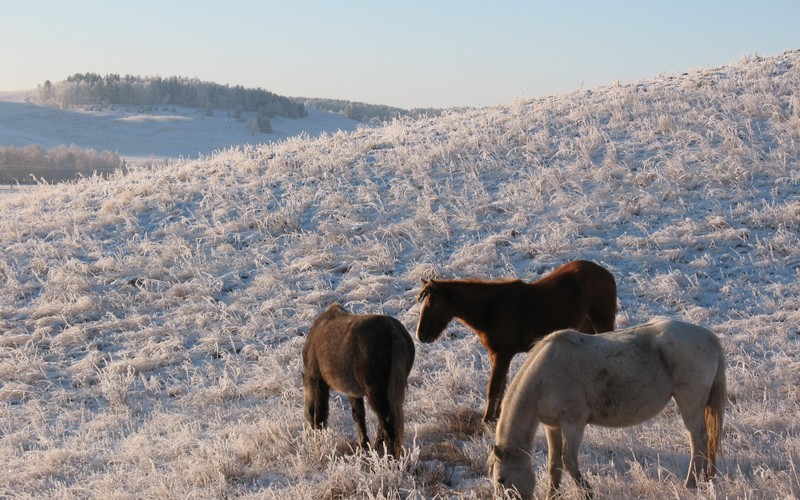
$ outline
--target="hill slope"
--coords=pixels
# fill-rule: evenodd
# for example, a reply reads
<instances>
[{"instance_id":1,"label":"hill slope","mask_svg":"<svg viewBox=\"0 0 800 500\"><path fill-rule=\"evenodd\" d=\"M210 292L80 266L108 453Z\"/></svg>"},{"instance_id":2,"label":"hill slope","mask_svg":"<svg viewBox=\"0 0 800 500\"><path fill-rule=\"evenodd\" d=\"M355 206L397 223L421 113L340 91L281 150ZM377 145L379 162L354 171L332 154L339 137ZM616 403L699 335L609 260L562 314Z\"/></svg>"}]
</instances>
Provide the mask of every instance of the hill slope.
<instances>
[{"instance_id":1,"label":"hill slope","mask_svg":"<svg viewBox=\"0 0 800 500\"><path fill-rule=\"evenodd\" d=\"M706 498L798 496L799 435L800 247L800 51L774 57L745 59L731 66L413 121L398 120L383 127L224 151L207 158L133 170L129 175L42 188L0 201L0 382L0 459L6 465L0 489L6 495L57 496L211 497L240 496L287 498L491 496L485 465L493 431L479 429L490 360L472 332L454 322L437 344L419 345L405 405L407 458L399 464L347 452L356 439L345 397L332 400L330 430L304 432L300 376L303 335L317 314L335 300L354 311L394 314L414 333L419 307L415 301L421 277L515 276L531 281L572 258L592 259L608 267L618 280L620 328L663 315L707 325L722 337L728 357L729 397L719 481L692 494L681 486L688 462L688 443L674 406L648 424L628 429L588 428L581 456L584 472L601 496L636 498L665 495ZM543 489L545 446L541 434L536 440L534 463Z\"/></svg>"}]
</instances>

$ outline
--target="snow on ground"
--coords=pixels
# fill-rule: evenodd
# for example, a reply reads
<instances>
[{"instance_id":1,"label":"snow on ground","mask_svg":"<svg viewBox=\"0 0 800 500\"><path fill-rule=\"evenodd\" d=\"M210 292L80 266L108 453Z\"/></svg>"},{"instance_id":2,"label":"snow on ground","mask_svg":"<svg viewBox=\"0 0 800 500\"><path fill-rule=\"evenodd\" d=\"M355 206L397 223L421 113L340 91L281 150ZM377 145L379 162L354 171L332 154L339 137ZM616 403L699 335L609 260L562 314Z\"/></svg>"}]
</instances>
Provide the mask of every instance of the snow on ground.
<instances>
[{"instance_id":1,"label":"snow on ground","mask_svg":"<svg viewBox=\"0 0 800 500\"><path fill-rule=\"evenodd\" d=\"M301 134L314 138L324 132L354 131L360 123L337 114L308 109L308 117L300 119L278 117L271 119L273 131L267 135L254 131L255 113L242 113L241 119L235 119L226 110L214 110L208 117L203 109L167 106L145 111L136 106L104 107L101 111L82 108L63 109L39 106L33 103L34 90L33 91L0 92L0 147L38 145L47 149L64 144L75 144L82 148L115 151L128 162L148 162L182 158L195 158L239 145L280 141Z\"/></svg>"},{"instance_id":2,"label":"snow on ground","mask_svg":"<svg viewBox=\"0 0 800 500\"><path fill-rule=\"evenodd\" d=\"M532 281L570 259L591 259L611 269L619 284L619 327L638 324L663 315L702 324L719 333L727 353L729 398L718 481L690 493L681 486L688 464L688 442L674 404L648 424L624 429L588 428L580 456L583 472L602 498L788 498L800 495L797 466L800 455L800 241L800 51L767 58L750 57L730 66L611 86L416 121L398 120L384 126L228 150L197 160L134 169L127 175L38 188L0 201L0 445L0 495L57 497L448 498L488 498L494 493L484 467L494 431L480 427L490 360L472 332L455 323L436 344L419 345L405 405L407 455L400 463L350 451L356 436L345 397L333 397L329 430L320 433L304 429L300 350L310 323L330 302L339 301L352 311L394 314L414 333L420 279L434 277L518 277ZM544 494L546 446L540 432L532 452L540 496ZM579 494L571 481L564 480L567 499ZM376 418L368 412L373 437Z\"/></svg>"}]
</instances>

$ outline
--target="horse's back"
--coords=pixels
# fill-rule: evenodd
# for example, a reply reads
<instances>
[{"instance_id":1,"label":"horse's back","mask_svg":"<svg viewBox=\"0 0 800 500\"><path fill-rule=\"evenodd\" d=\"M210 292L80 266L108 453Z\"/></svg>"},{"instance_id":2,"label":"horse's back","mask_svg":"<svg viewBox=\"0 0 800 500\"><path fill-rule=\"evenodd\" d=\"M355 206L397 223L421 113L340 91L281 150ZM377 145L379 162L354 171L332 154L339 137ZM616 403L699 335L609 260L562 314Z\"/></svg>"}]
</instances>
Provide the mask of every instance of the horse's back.
<instances>
[{"instance_id":1,"label":"horse's back","mask_svg":"<svg viewBox=\"0 0 800 500\"><path fill-rule=\"evenodd\" d=\"M312 363L316 357L325 355L331 351L338 352L342 347L350 342L350 326L354 317L338 304L334 304L316 318L308 332L303 349L303 358L305 363Z\"/></svg>"},{"instance_id":2,"label":"horse's back","mask_svg":"<svg viewBox=\"0 0 800 500\"><path fill-rule=\"evenodd\" d=\"M644 324L595 336L577 336L569 333L569 338L597 344L593 349L598 350L604 349L600 345L616 345L634 347L641 349L652 349L658 351L667 364L675 364L696 363L716 357L721 348L719 340L715 334L702 326L673 319L659 318Z\"/></svg>"},{"instance_id":3,"label":"horse's back","mask_svg":"<svg viewBox=\"0 0 800 500\"><path fill-rule=\"evenodd\" d=\"M581 260L575 260L562 265L536 282L545 285L553 283L571 282L577 287L581 288L587 285L596 288L612 292L616 295L616 283L612 273L605 268L591 261Z\"/></svg>"},{"instance_id":4,"label":"horse's back","mask_svg":"<svg viewBox=\"0 0 800 500\"><path fill-rule=\"evenodd\" d=\"M396 358L404 360L406 375L410 371L414 360L415 350L410 334L398 320L390 316L365 314L350 314L339 306L333 305L314 322L308 334L303 351L303 357L306 370L316 370L334 389L352 396L360 397L364 395L363 387L368 384L370 378L377 376L387 377Z\"/></svg>"},{"instance_id":5,"label":"horse's back","mask_svg":"<svg viewBox=\"0 0 800 500\"><path fill-rule=\"evenodd\" d=\"M701 326L673 319L657 319L641 325L596 336L570 334L570 338L577 339L587 344L585 352L593 352L590 357L609 360L625 358L632 370L642 370L642 380L650 379L659 372L663 372L663 377L668 378L673 386L673 390L685 386L713 380L719 364L723 358L722 348L719 340L713 332Z\"/></svg>"},{"instance_id":6,"label":"horse's back","mask_svg":"<svg viewBox=\"0 0 800 500\"><path fill-rule=\"evenodd\" d=\"M414 351L414 345L411 336L403 324L395 318L387 315L362 315L354 326L355 329L354 334L356 338L380 350L391 339L399 342L405 350Z\"/></svg>"},{"instance_id":7,"label":"horse's back","mask_svg":"<svg viewBox=\"0 0 800 500\"><path fill-rule=\"evenodd\" d=\"M689 386L704 385L712 380L717 369L719 341L713 333L702 327L673 320L659 320L631 328L598 335L588 335L572 330L564 330L548 335L532 351L519 373L527 372L525 377L544 381L542 399L542 421L548 424L548 419L556 420L565 407L569 407L577 419L606 426L627 426L643 421L657 414L676 391L683 391ZM579 400L584 401L584 406L577 404Z\"/></svg>"},{"instance_id":8,"label":"horse's back","mask_svg":"<svg viewBox=\"0 0 800 500\"><path fill-rule=\"evenodd\" d=\"M641 337L652 339L653 345L657 348L666 356L680 356L690 360L699 356L705 356L712 352L716 353L721 347L718 337L708 329L699 325L672 319L660 318L638 326L609 333L604 335L610 338Z\"/></svg>"}]
</instances>

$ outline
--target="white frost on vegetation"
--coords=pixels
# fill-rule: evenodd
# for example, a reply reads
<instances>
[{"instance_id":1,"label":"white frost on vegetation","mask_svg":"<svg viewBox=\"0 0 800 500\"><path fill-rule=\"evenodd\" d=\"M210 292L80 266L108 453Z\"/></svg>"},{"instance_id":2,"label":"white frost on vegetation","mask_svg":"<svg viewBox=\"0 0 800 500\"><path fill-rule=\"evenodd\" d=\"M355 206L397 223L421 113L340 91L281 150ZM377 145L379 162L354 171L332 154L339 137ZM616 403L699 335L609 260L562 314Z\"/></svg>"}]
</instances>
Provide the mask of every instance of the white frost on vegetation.
<instances>
[{"instance_id":1,"label":"white frost on vegetation","mask_svg":"<svg viewBox=\"0 0 800 500\"><path fill-rule=\"evenodd\" d=\"M406 400L406 456L400 464L350 450L356 438L346 398L333 397L328 431L304 430L300 351L310 322L331 302L338 301L355 312L394 314L413 334L419 310L416 300L421 278L512 277L534 280L569 259L594 259L614 272L619 288L618 326L636 325L658 315L704 324L722 336L728 357L729 403L718 482L691 494L680 485L688 463L688 442L674 406L648 424L621 430L589 427L581 454L582 469L601 496L707 498L800 496L797 466L800 456L800 110L800 51L773 57L748 57L731 66L460 112L416 121L398 120L382 127L228 150L197 160L32 190L0 199L0 460L0 496L49 497L433 498L442 497L484 498L493 492L484 467L493 432L479 427L490 361L473 333L455 322L436 344L419 345ZM533 450L542 493L546 447L540 434ZM578 491L565 480L568 496Z\"/></svg>"}]
</instances>

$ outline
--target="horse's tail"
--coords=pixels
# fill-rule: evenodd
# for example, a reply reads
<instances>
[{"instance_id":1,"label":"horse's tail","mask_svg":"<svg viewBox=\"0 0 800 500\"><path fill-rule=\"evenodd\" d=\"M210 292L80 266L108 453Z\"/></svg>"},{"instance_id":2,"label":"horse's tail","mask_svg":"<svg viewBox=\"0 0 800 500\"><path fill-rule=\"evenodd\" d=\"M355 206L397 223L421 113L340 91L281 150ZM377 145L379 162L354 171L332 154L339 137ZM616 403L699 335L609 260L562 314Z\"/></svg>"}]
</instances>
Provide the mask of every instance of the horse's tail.
<instances>
[{"instance_id":1,"label":"horse's tail","mask_svg":"<svg viewBox=\"0 0 800 500\"><path fill-rule=\"evenodd\" d=\"M716 459L722 436L724 413L727 394L726 384L725 361L724 351L718 341L716 343L719 353L719 358L717 370L705 408L705 418L707 433L707 440L708 478L711 479L716 475Z\"/></svg>"},{"instance_id":2,"label":"horse's tail","mask_svg":"<svg viewBox=\"0 0 800 500\"><path fill-rule=\"evenodd\" d=\"M392 365L390 369L388 388L388 398L390 410L394 418L394 422L395 450L390 451L398 457L402 449L404 424L403 404L407 385L407 378L414 360L414 346L409 334L402 325L398 324L392 338Z\"/></svg>"}]
</instances>

